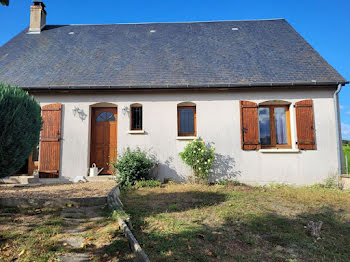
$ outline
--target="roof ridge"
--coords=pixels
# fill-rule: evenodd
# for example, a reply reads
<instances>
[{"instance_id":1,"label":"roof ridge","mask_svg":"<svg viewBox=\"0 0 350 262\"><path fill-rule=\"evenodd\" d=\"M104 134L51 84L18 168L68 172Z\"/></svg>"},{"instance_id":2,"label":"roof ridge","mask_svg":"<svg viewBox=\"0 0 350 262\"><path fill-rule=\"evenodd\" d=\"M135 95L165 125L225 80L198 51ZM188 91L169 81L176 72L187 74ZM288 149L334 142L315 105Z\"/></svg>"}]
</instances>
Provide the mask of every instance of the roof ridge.
<instances>
[{"instance_id":1,"label":"roof ridge","mask_svg":"<svg viewBox=\"0 0 350 262\"><path fill-rule=\"evenodd\" d=\"M66 26L82 26L101 25L135 25L154 24L189 24L194 23L192 24L199 23L211 23L230 22L255 22L264 21L268 21L287 20L284 18L272 18L268 19L256 19L236 20L222 20L202 21L179 21L159 22L150 22L130 23L116 23L96 24L66 24ZM48 24L51 26L56 26L56 24Z\"/></svg>"}]
</instances>

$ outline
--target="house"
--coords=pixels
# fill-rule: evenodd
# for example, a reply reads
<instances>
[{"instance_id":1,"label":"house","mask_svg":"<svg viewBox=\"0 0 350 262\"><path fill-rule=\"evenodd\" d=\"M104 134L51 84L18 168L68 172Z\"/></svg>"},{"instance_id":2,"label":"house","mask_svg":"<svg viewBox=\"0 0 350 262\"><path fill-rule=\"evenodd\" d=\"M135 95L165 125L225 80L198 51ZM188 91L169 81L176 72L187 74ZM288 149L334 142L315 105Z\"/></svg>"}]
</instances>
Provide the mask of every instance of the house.
<instances>
[{"instance_id":1,"label":"house","mask_svg":"<svg viewBox=\"0 0 350 262\"><path fill-rule=\"evenodd\" d=\"M157 173L160 179L184 180L191 172L178 156L187 142L199 136L216 147L216 161L211 179L233 179L252 184L281 183L305 185L324 181L329 175L340 174L342 167L342 159L338 94L347 81L337 72L283 19L234 21L173 23L115 24L93 25L46 25L45 4L35 0L31 10L30 25L0 48L0 81L23 88L35 97L41 104L44 123L41 135L39 162L40 178L50 181L72 180L76 176L87 175L89 167L94 163L106 174L111 173L111 161L127 147L141 147L155 154L159 162Z\"/></svg>"}]
</instances>

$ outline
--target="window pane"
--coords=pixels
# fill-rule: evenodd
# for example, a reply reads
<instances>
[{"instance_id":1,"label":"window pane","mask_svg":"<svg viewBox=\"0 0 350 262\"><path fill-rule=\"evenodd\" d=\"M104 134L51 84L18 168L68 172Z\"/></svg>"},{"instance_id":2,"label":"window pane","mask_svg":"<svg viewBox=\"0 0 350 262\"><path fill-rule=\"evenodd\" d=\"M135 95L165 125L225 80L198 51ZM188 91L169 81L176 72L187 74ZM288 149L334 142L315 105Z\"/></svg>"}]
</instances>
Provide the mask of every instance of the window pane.
<instances>
[{"instance_id":1,"label":"window pane","mask_svg":"<svg viewBox=\"0 0 350 262\"><path fill-rule=\"evenodd\" d=\"M138 129L138 130L142 129L142 107L132 107L131 109L132 113L131 128L132 129Z\"/></svg>"},{"instance_id":2,"label":"window pane","mask_svg":"<svg viewBox=\"0 0 350 262\"><path fill-rule=\"evenodd\" d=\"M115 116L114 115L110 115L112 116L108 118L109 123L110 122L112 122L116 121Z\"/></svg>"},{"instance_id":3,"label":"window pane","mask_svg":"<svg viewBox=\"0 0 350 262\"><path fill-rule=\"evenodd\" d=\"M195 130L194 129L194 109L192 108L183 108L179 109L179 114L180 120L179 118L180 128L180 134L194 134Z\"/></svg>"},{"instance_id":4,"label":"window pane","mask_svg":"<svg viewBox=\"0 0 350 262\"><path fill-rule=\"evenodd\" d=\"M106 112L103 112L98 116L96 121L98 122L102 122L106 120Z\"/></svg>"},{"instance_id":5,"label":"window pane","mask_svg":"<svg viewBox=\"0 0 350 262\"><path fill-rule=\"evenodd\" d=\"M269 145L271 144L271 140L270 121L270 109L268 108L259 108L258 113L259 111L259 125L260 139L260 143L263 145Z\"/></svg>"},{"instance_id":6,"label":"window pane","mask_svg":"<svg viewBox=\"0 0 350 262\"><path fill-rule=\"evenodd\" d=\"M276 144L287 144L287 136L286 117L286 108L284 107L275 107L274 111L275 119L276 139Z\"/></svg>"}]
</instances>

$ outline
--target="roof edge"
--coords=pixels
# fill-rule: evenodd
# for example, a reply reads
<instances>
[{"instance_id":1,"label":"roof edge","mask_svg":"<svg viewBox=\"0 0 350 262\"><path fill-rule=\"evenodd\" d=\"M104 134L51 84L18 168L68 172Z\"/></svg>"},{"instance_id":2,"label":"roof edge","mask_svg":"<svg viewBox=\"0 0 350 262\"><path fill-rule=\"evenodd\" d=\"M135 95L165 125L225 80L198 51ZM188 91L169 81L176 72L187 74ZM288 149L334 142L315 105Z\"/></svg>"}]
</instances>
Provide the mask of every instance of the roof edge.
<instances>
[{"instance_id":1,"label":"roof edge","mask_svg":"<svg viewBox=\"0 0 350 262\"><path fill-rule=\"evenodd\" d=\"M253 19L233 20L210 20L204 21L206 20L194 21L178 21L158 22L149 22L121 23L116 23L96 24L67 24L67 26L85 26L85 25L89 26L108 25L138 25L157 24L180 24L199 23L210 23L229 22L246 22L265 21L271 21L282 20L286 21L286 19L284 18L268 18L264 19ZM56 25L52 25L50 26L54 26Z\"/></svg>"},{"instance_id":2,"label":"roof edge","mask_svg":"<svg viewBox=\"0 0 350 262\"><path fill-rule=\"evenodd\" d=\"M144 89L167 89L202 88L236 88L259 87L280 87L303 86L324 86L337 85L341 84L343 86L350 83L349 81L339 81L321 82L313 81L309 82L276 82L254 83L230 84L176 84L170 85L166 84L162 85L129 85L117 86L99 85L89 86L91 85L70 86L66 85L46 86L37 86L33 87L27 86L18 86L25 90L121 90Z\"/></svg>"}]
</instances>

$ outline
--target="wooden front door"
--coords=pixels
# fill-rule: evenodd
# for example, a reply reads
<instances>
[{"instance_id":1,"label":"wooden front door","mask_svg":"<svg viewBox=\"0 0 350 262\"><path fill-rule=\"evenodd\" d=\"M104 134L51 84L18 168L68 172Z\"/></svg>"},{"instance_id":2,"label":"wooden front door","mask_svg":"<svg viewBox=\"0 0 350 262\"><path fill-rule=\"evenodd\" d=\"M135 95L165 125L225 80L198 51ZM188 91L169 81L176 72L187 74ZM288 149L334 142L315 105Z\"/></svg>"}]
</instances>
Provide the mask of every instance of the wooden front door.
<instances>
[{"instance_id":1,"label":"wooden front door","mask_svg":"<svg viewBox=\"0 0 350 262\"><path fill-rule=\"evenodd\" d=\"M117 154L117 108L113 107L109 107L105 108L100 107L98 108L92 108L91 131L91 144L90 167L94 162L99 169L104 168L101 174L112 174L112 168L111 163L116 160Z\"/></svg>"}]
</instances>

